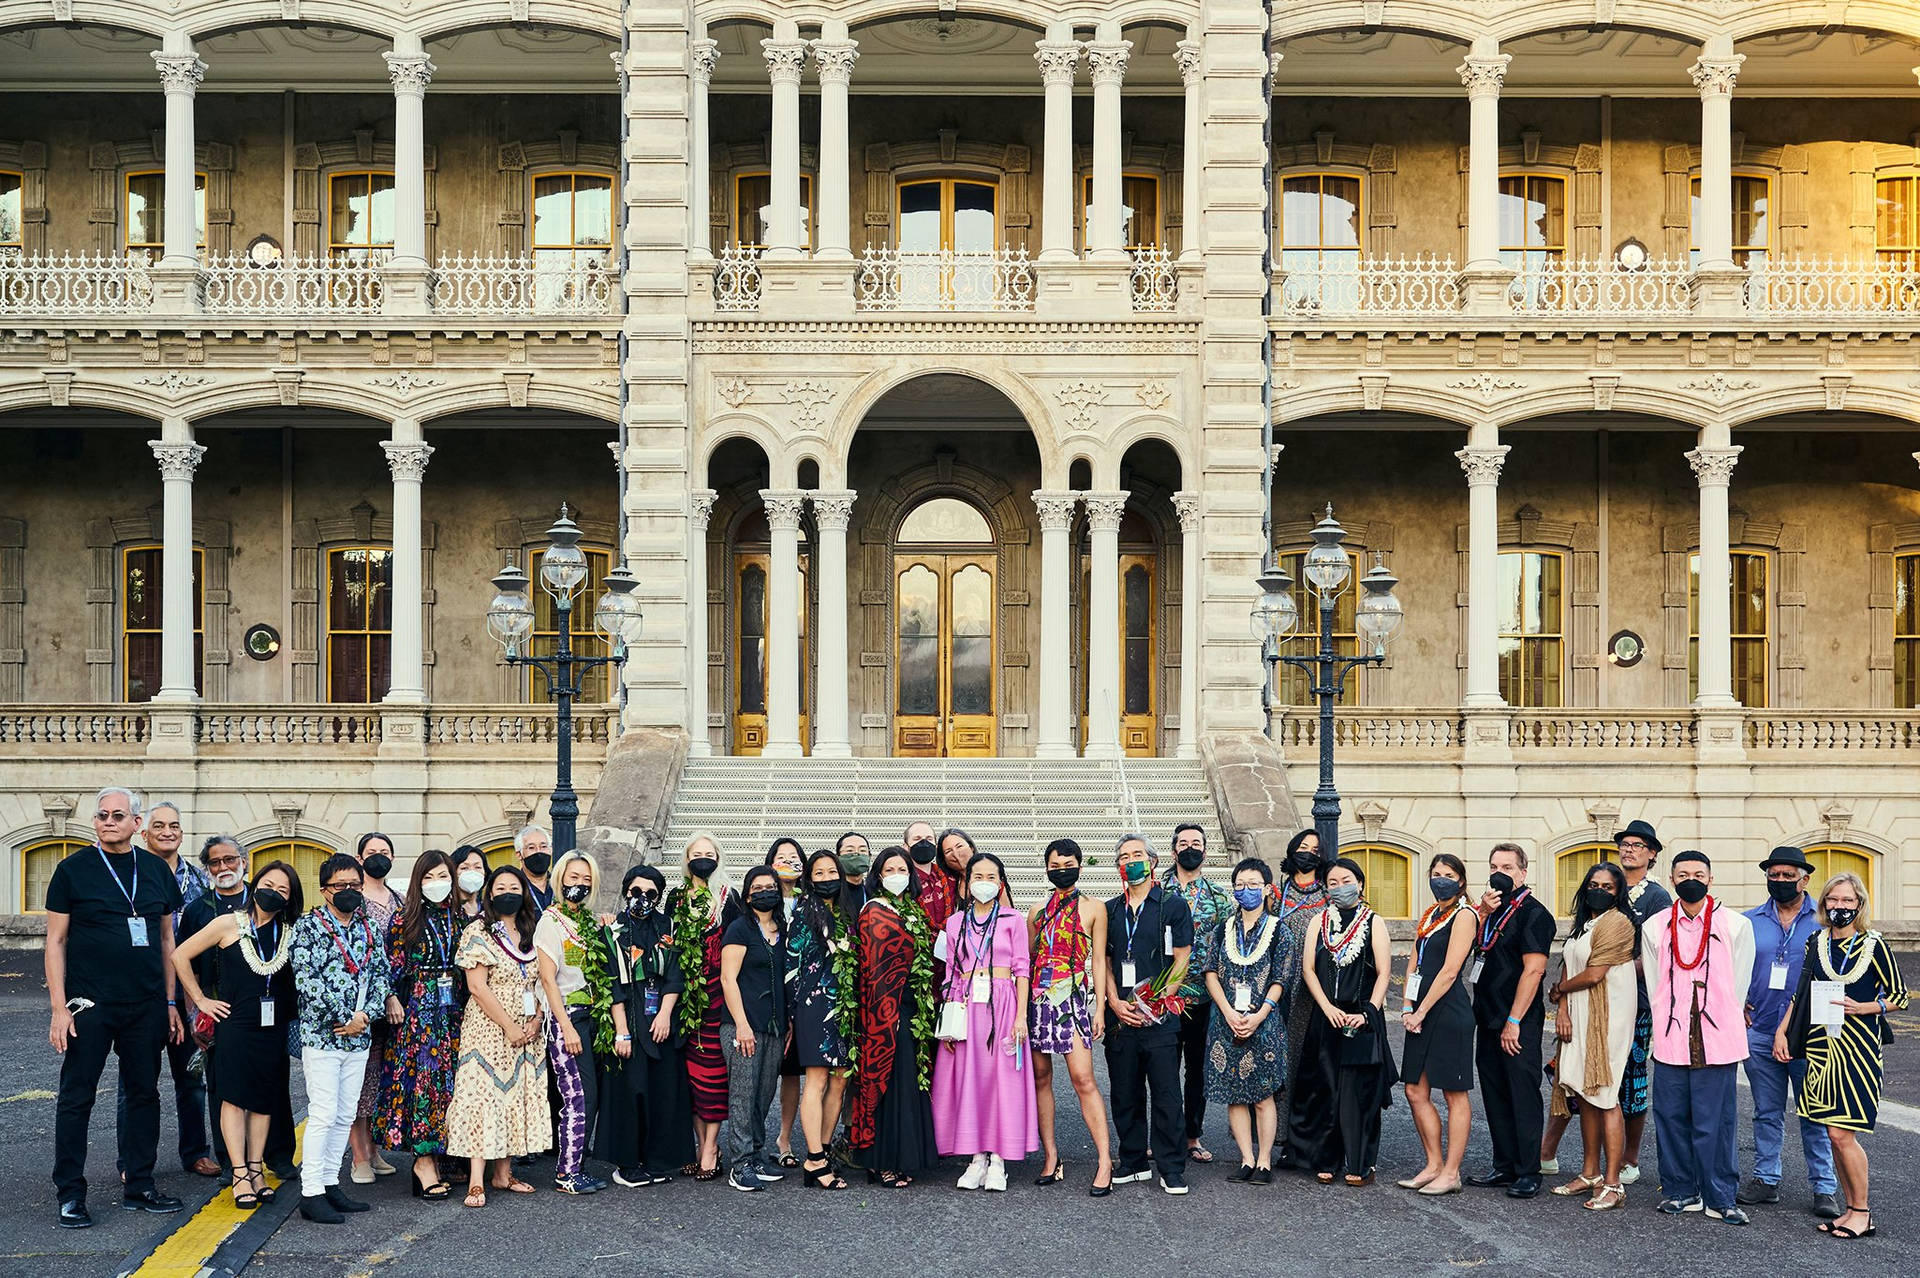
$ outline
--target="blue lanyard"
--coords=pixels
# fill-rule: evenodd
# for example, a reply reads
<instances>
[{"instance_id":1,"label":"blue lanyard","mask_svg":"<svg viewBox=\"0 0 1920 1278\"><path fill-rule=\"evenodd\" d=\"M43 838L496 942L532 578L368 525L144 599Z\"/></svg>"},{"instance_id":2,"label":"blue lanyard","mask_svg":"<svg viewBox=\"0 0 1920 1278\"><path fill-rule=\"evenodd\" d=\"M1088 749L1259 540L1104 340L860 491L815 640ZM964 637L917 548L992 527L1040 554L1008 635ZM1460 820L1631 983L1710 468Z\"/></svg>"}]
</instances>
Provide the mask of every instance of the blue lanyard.
<instances>
[{"instance_id":1,"label":"blue lanyard","mask_svg":"<svg viewBox=\"0 0 1920 1278\"><path fill-rule=\"evenodd\" d=\"M129 906L131 917L139 917L136 899L138 888L138 872L137 851L132 851L128 854L132 859L132 885L131 889L120 879L103 849L96 845L96 849L108 871L109 878L125 897Z\"/></svg>"},{"instance_id":2,"label":"blue lanyard","mask_svg":"<svg viewBox=\"0 0 1920 1278\"><path fill-rule=\"evenodd\" d=\"M1444 923L1438 925L1424 938L1417 938L1414 970L1417 974L1423 966L1425 949L1435 937L1444 933L1450 934L1453 922L1463 905L1457 903L1452 911L1448 915Z\"/></svg>"},{"instance_id":3,"label":"blue lanyard","mask_svg":"<svg viewBox=\"0 0 1920 1278\"><path fill-rule=\"evenodd\" d=\"M971 907L962 913L962 923L958 933L962 952L955 957L960 960L971 959L975 961L969 966L958 960L954 965L956 976L962 970L977 971L979 958L982 951L970 948L968 944L969 933L976 928ZM992 965L992 958L997 935L997 920L1000 907L997 899L986 921L978 927L982 934L989 973Z\"/></svg>"},{"instance_id":4,"label":"blue lanyard","mask_svg":"<svg viewBox=\"0 0 1920 1278\"><path fill-rule=\"evenodd\" d=\"M1123 913L1125 922L1126 940L1124 958L1129 961L1135 961L1134 944L1138 928L1139 919L1144 913L1148 900L1144 898L1137 914L1132 906L1125 902L1123 897Z\"/></svg>"}]
</instances>

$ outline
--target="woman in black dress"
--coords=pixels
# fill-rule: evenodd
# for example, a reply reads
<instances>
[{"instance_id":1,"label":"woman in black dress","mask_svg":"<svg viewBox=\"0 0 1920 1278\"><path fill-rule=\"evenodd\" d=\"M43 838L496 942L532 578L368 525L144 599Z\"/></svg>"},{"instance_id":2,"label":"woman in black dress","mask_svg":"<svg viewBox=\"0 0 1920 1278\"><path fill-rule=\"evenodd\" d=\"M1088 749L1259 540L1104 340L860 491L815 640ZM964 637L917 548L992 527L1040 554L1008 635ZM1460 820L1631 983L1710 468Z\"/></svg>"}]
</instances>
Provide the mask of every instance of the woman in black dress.
<instances>
[{"instance_id":1,"label":"woman in black dress","mask_svg":"<svg viewBox=\"0 0 1920 1278\"><path fill-rule=\"evenodd\" d=\"M628 869L622 881L622 911L615 921L614 985L615 1049L605 1077L596 1154L615 1165L615 1182L630 1187L666 1183L693 1157L694 1146L689 1119L691 1097L677 1012L686 986L665 913L659 909L665 890L664 876L655 867L640 865Z\"/></svg>"},{"instance_id":2,"label":"woman in black dress","mask_svg":"<svg viewBox=\"0 0 1920 1278\"><path fill-rule=\"evenodd\" d=\"M802 1130L808 1144L802 1168L806 1184L832 1190L849 1188L846 1181L834 1174L826 1152L835 1116L840 1112L849 1060L848 1046L854 1027L852 922L839 905L844 889L844 869L836 854L821 849L808 858L789 933L788 1004L792 1010L795 1056L804 1074L799 1106Z\"/></svg>"},{"instance_id":3,"label":"woman in black dress","mask_svg":"<svg viewBox=\"0 0 1920 1278\"><path fill-rule=\"evenodd\" d=\"M214 1070L220 1080L220 1127L233 1171L233 1205L246 1211L275 1200L275 1191L266 1185L263 1158L270 1116L287 1099L289 1087L288 1025L294 1014L295 994L291 967L291 920L301 917L304 905L298 876L287 862L275 860L257 870L250 885L247 909L219 916L173 951L173 960L180 985L192 1003L216 1022L212 1049ZM193 973L192 960L216 945L221 999L206 999Z\"/></svg>"},{"instance_id":4,"label":"woman in black dress","mask_svg":"<svg viewBox=\"0 0 1920 1278\"><path fill-rule=\"evenodd\" d=\"M1390 947L1387 929L1363 901L1364 872L1356 862L1344 857L1334 861L1326 873L1327 906L1318 925L1308 935L1303 986L1321 1013L1309 1018L1291 1109L1291 1138L1296 1159L1314 1170L1320 1183L1331 1183L1342 1168L1349 1187L1371 1184L1379 1150L1382 1111L1390 1104L1395 1073L1383 1013L1390 977Z\"/></svg>"},{"instance_id":5,"label":"woman in black dress","mask_svg":"<svg viewBox=\"0 0 1920 1278\"><path fill-rule=\"evenodd\" d=\"M1470 1133L1475 1024L1463 967L1474 944L1477 915L1465 902L1466 872L1461 859L1442 852L1429 863L1429 886L1436 902L1419 917L1406 987L1406 1006L1400 1017L1406 1034L1400 1075L1426 1157L1425 1167L1415 1175L1396 1184L1434 1197L1461 1190L1461 1169ZM1447 1109L1444 1153L1441 1118L1430 1093L1435 1086L1444 1093Z\"/></svg>"}]
</instances>

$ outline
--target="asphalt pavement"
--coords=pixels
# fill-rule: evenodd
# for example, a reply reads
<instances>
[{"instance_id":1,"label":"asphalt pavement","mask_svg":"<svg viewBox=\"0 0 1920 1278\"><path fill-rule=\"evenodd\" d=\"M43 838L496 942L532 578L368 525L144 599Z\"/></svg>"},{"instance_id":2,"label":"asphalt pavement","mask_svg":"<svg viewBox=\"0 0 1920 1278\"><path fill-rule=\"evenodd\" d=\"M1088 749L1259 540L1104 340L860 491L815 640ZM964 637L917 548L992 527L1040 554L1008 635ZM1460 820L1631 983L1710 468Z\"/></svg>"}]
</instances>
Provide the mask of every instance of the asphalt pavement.
<instances>
[{"instance_id":1,"label":"asphalt pavement","mask_svg":"<svg viewBox=\"0 0 1920 1278\"><path fill-rule=\"evenodd\" d=\"M575 1198L552 1192L550 1160L521 1173L542 1190L530 1198L494 1193L483 1210L411 1199L403 1173L371 1187L354 1187L375 1209L334 1228L307 1223L281 1205L282 1222L264 1216L219 1255L228 1270L289 1278L462 1273L476 1275L658 1274L680 1276L989 1273L996 1277L1069 1274L1348 1275L1364 1270L1393 1275L1662 1275L1789 1274L1843 1269L1850 1277L1912 1273L1911 1248L1920 1228L1904 1211L1920 1178L1920 1014L1905 1015L1889 1053L1888 1108L1867 1146L1873 1162L1877 1236L1849 1244L1816 1233L1797 1140L1789 1132L1782 1205L1754 1209L1754 1224L1738 1229L1694 1215L1671 1219L1654 1214L1659 1169L1650 1131L1643 1176L1624 1211L1596 1214L1549 1195L1518 1203L1491 1189L1426 1199L1391 1186L1421 1164L1404 1099L1386 1112L1379 1184L1358 1190L1284 1172L1270 1188L1226 1183L1236 1161L1223 1110L1210 1107L1205 1140L1219 1161L1188 1170L1193 1192L1180 1199L1135 1183L1100 1201L1087 1198L1092 1149L1063 1074L1056 1073L1067 1183L1035 1188L1038 1157L1012 1169L1005 1195L956 1191L959 1163L902 1192L865 1185L832 1195L803 1187L797 1173L756 1195L689 1181ZM58 1060L45 1040L46 1006L38 953L0 952L0 1141L0 1275L93 1276L120 1273L219 1189L179 1170L170 1084L164 1077L160 1187L189 1200L187 1213L163 1218L122 1211L115 1191L111 1063L94 1117L89 1166L95 1229L59 1231L49 1173ZM1487 1144L1477 1105L1468 1172L1485 1165ZM1748 1095L1741 1089L1742 1171L1752 1162ZM1562 1145L1562 1165L1578 1172L1578 1127ZM1904 954L1910 985L1920 989L1920 955Z\"/></svg>"}]
</instances>

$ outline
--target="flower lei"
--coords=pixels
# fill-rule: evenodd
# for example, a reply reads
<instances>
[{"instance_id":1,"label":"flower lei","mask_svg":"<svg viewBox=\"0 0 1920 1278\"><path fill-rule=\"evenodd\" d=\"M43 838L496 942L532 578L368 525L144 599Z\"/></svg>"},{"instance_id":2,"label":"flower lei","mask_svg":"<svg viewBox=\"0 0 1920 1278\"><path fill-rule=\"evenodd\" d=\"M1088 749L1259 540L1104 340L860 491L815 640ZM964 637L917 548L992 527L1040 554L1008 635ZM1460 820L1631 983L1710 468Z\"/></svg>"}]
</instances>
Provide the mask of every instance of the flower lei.
<instances>
[{"instance_id":1,"label":"flower lei","mask_svg":"<svg viewBox=\"0 0 1920 1278\"><path fill-rule=\"evenodd\" d=\"M1864 975L1875 957L1875 945L1880 939L1879 933L1870 930L1862 934L1863 942L1856 960L1852 966L1842 971L1836 971L1833 959L1833 940L1831 931L1822 931L1820 943L1816 951L1821 966L1830 980L1849 986Z\"/></svg>"},{"instance_id":2,"label":"flower lei","mask_svg":"<svg viewBox=\"0 0 1920 1278\"><path fill-rule=\"evenodd\" d=\"M1423 912L1416 926L1416 940L1423 940L1452 922L1454 917L1460 909L1465 908L1460 897L1456 896L1451 902L1438 902Z\"/></svg>"},{"instance_id":3,"label":"flower lei","mask_svg":"<svg viewBox=\"0 0 1920 1278\"><path fill-rule=\"evenodd\" d=\"M834 999L832 1011L846 1055L846 1067L853 1067L857 1057L858 1029L858 957L850 922L845 912L837 908L830 908L826 911L831 921L832 932L824 941L834 985Z\"/></svg>"},{"instance_id":4,"label":"flower lei","mask_svg":"<svg viewBox=\"0 0 1920 1278\"><path fill-rule=\"evenodd\" d=\"M605 929L587 908L567 903L556 905L556 912L573 927L571 941L576 940L582 958L578 965L586 981L585 991L593 1029L592 1049L596 1054L613 1055L614 1029L612 1015L612 956Z\"/></svg>"},{"instance_id":5,"label":"flower lei","mask_svg":"<svg viewBox=\"0 0 1920 1278\"><path fill-rule=\"evenodd\" d=\"M890 899L913 943L913 956L910 962L909 985L915 1009L910 1027L917 1042L917 1079L919 1088L924 1092L930 1085L935 1023L934 966L932 957L933 935L930 920L916 900L903 895Z\"/></svg>"},{"instance_id":6,"label":"flower lei","mask_svg":"<svg viewBox=\"0 0 1920 1278\"><path fill-rule=\"evenodd\" d=\"M237 942L243 959L251 971L264 977L270 977L284 968L291 958L291 929L282 926L279 949L271 960L262 960L257 948L257 929L250 919L242 919Z\"/></svg>"},{"instance_id":7,"label":"flower lei","mask_svg":"<svg viewBox=\"0 0 1920 1278\"><path fill-rule=\"evenodd\" d=\"M1356 906L1354 916L1344 932L1335 934L1337 909L1329 908L1322 913L1322 946L1329 952L1336 966L1344 968L1351 965L1359 956L1369 938L1368 929L1363 925L1373 916L1370 908L1363 903Z\"/></svg>"},{"instance_id":8,"label":"flower lei","mask_svg":"<svg viewBox=\"0 0 1920 1278\"><path fill-rule=\"evenodd\" d=\"M708 1008L710 991L706 973L706 941L712 922L713 895L710 888L689 888L684 886L676 889L669 904L671 923L671 941L684 973L688 974L684 992L677 1006L677 1021L682 1034L691 1037L697 1033Z\"/></svg>"}]
</instances>

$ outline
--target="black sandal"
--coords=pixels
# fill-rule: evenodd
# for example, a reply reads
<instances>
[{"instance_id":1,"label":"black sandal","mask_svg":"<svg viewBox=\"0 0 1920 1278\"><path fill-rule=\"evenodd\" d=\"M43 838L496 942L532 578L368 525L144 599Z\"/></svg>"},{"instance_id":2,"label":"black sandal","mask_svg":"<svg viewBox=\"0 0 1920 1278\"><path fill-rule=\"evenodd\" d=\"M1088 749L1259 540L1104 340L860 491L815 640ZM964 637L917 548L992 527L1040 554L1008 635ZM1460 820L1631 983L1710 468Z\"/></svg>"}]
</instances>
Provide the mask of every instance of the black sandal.
<instances>
[{"instance_id":1,"label":"black sandal","mask_svg":"<svg viewBox=\"0 0 1920 1278\"><path fill-rule=\"evenodd\" d=\"M266 1184L264 1164L260 1162L248 1162L247 1166L252 1180L258 1185L257 1196L261 1204L271 1204L277 1201L277 1191Z\"/></svg>"},{"instance_id":2,"label":"black sandal","mask_svg":"<svg viewBox=\"0 0 1920 1278\"><path fill-rule=\"evenodd\" d=\"M242 1192L241 1186L251 1186L251 1175L246 1173L239 1173L234 1176L232 1187L232 1195L234 1206L243 1211L257 1210L261 1205L261 1200L258 1194L253 1192Z\"/></svg>"},{"instance_id":3,"label":"black sandal","mask_svg":"<svg viewBox=\"0 0 1920 1278\"><path fill-rule=\"evenodd\" d=\"M871 1185L877 1184L884 1188L894 1190L908 1188L913 1182L913 1178L893 1171L877 1171L869 1170L867 1182Z\"/></svg>"},{"instance_id":4,"label":"black sandal","mask_svg":"<svg viewBox=\"0 0 1920 1278\"><path fill-rule=\"evenodd\" d=\"M807 1161L801 1168L805 1185L831 1191L848 1189L850 1184L835 1174L831 1162L823 1152L810 1151ZM808 1165L816 1162L821 1165L816 1169Z\"/></svg>"},{"instance_id":5,"label":"black sandal","mask_svg":"<svg viewBox=\"0 0 1920 1278\"><path fill-rule=\"evenodd\" d=\"M1873 1225L1870 1211L1865 1208L1859 1208L1849 1204L1849 1211L1867 1215L1867 1224L1865 1228L1857 1230L1848 1226L1843 1226L1829 1222L1823 1222L1818 1228L1830 1237L1849 1241L1863 1239L1877 1233L1877 1227Z\"/></svg>"},{"instance_id":6,"label":"black sandal","mask_svg":"<svg viewBox=\"0 0 1920 1278\"><path fill-rule=\"evenodd\" d=\"M801 1168L801 1160L790 1151L779 1154L776 1161L781 1168L788 1169Z\"/></svg>"}]
</instances>

